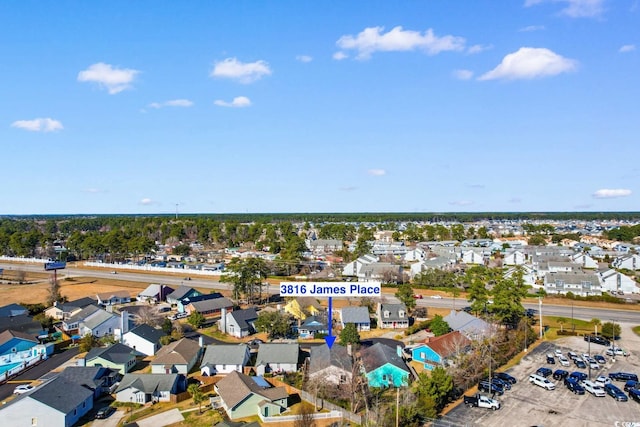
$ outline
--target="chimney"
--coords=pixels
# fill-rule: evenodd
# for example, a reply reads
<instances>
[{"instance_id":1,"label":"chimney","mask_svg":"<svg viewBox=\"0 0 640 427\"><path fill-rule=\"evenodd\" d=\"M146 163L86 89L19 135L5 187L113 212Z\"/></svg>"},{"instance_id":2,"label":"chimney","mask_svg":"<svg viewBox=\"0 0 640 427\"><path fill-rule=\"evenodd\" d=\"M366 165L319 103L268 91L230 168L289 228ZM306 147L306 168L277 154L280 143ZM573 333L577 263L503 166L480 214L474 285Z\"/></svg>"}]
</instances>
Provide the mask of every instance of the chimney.
<instances>
[{"instance_id":1,"label":"chimney","mask_svg":"<svg viewBox=\"0 0 640 427\"><path fill-rule=\"evenodd\" d=\"M226 307L222 307L221 311L220 328L222 333L226 334L227 332L227 322L226 318L227 316L227 312Z\"/></svg>"},{"instance_id":2,"label":"chimney","mask_svg":"<svg viewBox=\"0 0 640 427\"><path fill-rule=\"evenodd\" d=\"M54 307L57 307L58 305L58 301L54 301L53 304Z\"/></svg>"},{"instance_id":3,"label":"chimney","mask_svg":"<svg viewBox=\"0 0 640 427\"><path fill-rule=\"evenodd\" d=\"M203 337L204 336L200 335L198 341L199 347L202 348L204 347L204 342Z\"/></svg>"},{"instance_id":4,"label":"chimney","mask_svg":"<svg viewBox=\"0 0 640 427\"><path fill-rule=\"evenodd\" d=\"M350 356L352 356L352 344L350 343L348 343L346 349L347 347L347 354Z\"/></svg>"},{"instance_id":5,"label":"chimney","mask_svg":"<svg viewBox=\"0 0 640 427\"><path fill-rule=\"evenodd\" d=\"M400 345L397 345L396 348L397 355L398 357L402 357L402 349Z\"/></svg>"},{"instance_id":6,"label":"chimney","mask_svg":"<svg viewBox=\"0 0 640 427\"><path fill-rule=\"evenodd\" d=\"M129 330L129 316L127 311L123 310L121 313L121 333L124 334L128 332Z\"/></svg>"}]
</instances>

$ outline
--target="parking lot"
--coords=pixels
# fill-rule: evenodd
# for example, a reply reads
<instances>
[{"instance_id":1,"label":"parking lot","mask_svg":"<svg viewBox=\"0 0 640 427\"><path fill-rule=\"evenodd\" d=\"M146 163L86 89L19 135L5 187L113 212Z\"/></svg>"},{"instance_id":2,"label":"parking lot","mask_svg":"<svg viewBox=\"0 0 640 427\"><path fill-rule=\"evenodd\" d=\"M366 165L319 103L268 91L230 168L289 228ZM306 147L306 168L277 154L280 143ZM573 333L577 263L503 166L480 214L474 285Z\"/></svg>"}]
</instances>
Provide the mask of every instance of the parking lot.
<instances>
[{"instance_id":1,"label":"parking lot","mask_svg":"<svg viewBox=\"0 0 640 427\"><path fill-rule=\"evenodd\" d=\"M623 426L634 422L640 425L640 403L630 399L626 402L618 402L608 395L604 397L595 397L587 392L583 395L575 395L567 389L561 381L549 379L556 383L556 389L549 391L529 383L528 376L533 373L540 367L548 367L553 370L562 369L570 372L577 371L589 373L587 369L577 369L573 363L568 367L562 367L557 363L552 365L546 363L546 353L553 353L558 347L566 357L568 351L573 351L579 354L587 353L589 344L580 337L566 337L555 341L543 342L523 358L520 364L507 371L519 381L509 390L502 395L494 397L502 403L501 410L495 411L479 408L468 408L461 404L435 424L439 426L552 426ZM606 347L591 343L591 355L602 354L607 362L598 370L591 370L593 380L599 375L620 371L640 374L640 339L631 330L631 325L623 325L622 340L616 344L630 353L628 357L618 356L614 359L605 355ZM622 390L625 382L613 381Z\"/></svg>"}]
</instances>

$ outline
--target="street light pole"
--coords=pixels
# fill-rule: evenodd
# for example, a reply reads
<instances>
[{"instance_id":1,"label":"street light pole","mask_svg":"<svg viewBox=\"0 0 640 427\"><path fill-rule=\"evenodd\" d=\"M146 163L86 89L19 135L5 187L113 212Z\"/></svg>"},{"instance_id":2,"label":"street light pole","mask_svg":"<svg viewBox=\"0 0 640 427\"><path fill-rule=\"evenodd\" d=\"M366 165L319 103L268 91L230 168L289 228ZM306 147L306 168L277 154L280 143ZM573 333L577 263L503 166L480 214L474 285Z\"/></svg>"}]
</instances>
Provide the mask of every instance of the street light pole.
<instances>
[{"instance_id":1,"label":"street light pole","mask_svg":"<svg viewBox=\"0 0 640 427\"><path fill-rule=\"evenodd\" d=\"M543 337L543 331L542 312L542 298L543 297L539 296L539 313L540 331L540 339L544 338Z\"/></svg>"}]
</instances>

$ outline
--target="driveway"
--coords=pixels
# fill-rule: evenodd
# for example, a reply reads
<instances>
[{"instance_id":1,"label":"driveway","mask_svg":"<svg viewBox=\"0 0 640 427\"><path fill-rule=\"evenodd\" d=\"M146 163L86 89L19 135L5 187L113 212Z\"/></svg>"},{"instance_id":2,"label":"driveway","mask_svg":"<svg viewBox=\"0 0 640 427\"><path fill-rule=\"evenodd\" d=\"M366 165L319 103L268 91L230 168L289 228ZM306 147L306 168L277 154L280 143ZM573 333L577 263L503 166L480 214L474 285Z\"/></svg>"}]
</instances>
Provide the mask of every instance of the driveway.
<instances>
[{"instance_id":1,"label":"driveway","mask_svg":"<svg viewBox=\"0 0 640 427\"><path fill-rule=\"evenodd\" d=\"M184 420L183 416L178 409L174 409L155 415L151 417L136 421L137 427L160 427L169 425L180 422Z\"/></svg>"},{"instance_id":2,"label":"driveway","mask_svg":"<svg viewBox=\"0 0 640 427\"><path fill-rule=\"evenodd\" d=\"M118 410L109 417L105 419L96 419L91 423L91 427L117 427L119 421L126 415L126 411L122 410Z\"/></svg>"}]
</instances>

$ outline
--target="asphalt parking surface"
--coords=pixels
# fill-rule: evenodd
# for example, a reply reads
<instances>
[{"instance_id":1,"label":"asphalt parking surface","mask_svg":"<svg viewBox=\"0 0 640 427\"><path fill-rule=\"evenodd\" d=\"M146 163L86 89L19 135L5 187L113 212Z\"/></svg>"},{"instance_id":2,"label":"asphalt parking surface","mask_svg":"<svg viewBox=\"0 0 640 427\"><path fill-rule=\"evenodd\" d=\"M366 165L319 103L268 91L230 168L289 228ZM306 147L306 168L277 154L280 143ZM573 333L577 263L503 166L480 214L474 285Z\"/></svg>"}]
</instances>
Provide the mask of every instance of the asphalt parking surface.
<instances>
[{"instance_id":1,"label":"asphalt parking surface","mask_svg":"<svg viewBox=\"0 0 640 427\"><path fill-rule=\"evenodd\" d=\"M626 402L618 402L608 395L604 397L595 397L587 392L583 395L575 395L567 389L561 381L551 380L556 383L556 390L549 391L528 382L528 376L540 367L548 367L553 370L562 369L570 372L577 371L588 373L586 369L577 369L573 363L568 367L546 364L546 354L554 352L556 348L560 348L565 356L569 350L580 354L588 352L588 343L581 337L566 337L555 341L544 342L522 359L519 365L507 371L519 381L502 396L494 397L503 404L500 410L494 411L483 408L468 408L462 403L433 425L442 426L581 426L587 427L640 425L640 403L630 399ZM623 331L623 340L619 345L631 353L628 357L619 356L614 359L605 355L606 347L591 343L591 355L602 354L608 362L599 370L592 370L591 375L594 380L599 375L620 371L640 374L640 337L634 336L629 325ZM623 389L625 382L614 381L614 384Z\"/></svg>"}]
</instances>

